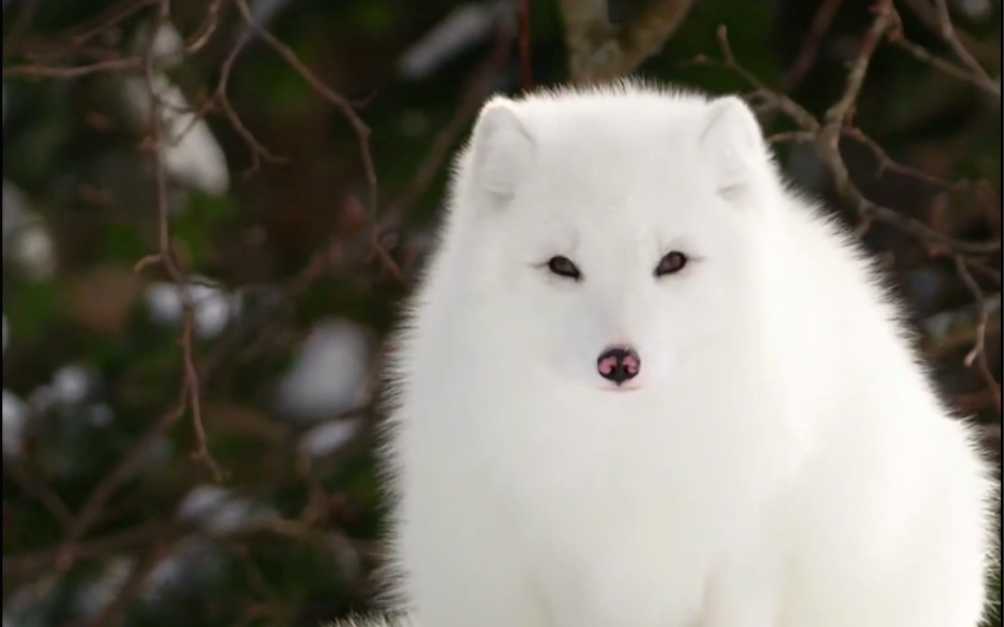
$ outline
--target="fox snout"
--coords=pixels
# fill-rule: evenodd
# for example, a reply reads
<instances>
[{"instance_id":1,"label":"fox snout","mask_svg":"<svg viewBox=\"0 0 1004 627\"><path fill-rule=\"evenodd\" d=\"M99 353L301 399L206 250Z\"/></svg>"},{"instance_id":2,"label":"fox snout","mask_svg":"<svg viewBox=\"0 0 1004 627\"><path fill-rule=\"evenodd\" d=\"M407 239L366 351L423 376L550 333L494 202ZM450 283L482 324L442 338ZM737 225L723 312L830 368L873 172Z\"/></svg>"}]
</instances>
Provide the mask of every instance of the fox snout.
<instances>
[{"instance_id":1,"label":"fox snout","mask_svg":"<svg viewBox=\"0 0 1004 627\"><path fill-rule=\"evenodd\" d=\"M628 346L613 346L604 350L597 359L597 370L600 376L620 386L634 378L641 372L641 359L636 350Z\"/></svg>"}]
</instances>

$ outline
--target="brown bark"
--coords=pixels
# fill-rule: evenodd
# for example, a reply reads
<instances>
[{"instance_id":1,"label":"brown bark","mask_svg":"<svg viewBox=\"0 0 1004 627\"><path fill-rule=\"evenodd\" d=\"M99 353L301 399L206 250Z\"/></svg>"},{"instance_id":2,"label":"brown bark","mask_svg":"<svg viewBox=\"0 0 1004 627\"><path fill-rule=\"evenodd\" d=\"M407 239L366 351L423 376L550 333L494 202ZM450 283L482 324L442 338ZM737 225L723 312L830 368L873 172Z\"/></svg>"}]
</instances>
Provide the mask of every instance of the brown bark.
<instances>
[{"instance_id":1,"label":"brown bark","mask_svg":"<svg viewBox=\"0 0 1004 627\"><path fill-rule=\"evenodd\" d=\"M585 83L609 81L634 70L645 60L658 52L683 20L696 0L650 0L639 17L630 24L616 25L609 23L607 0L559 0L565 22L571 81L578 83Z\"/></svg>"}]
</instances>

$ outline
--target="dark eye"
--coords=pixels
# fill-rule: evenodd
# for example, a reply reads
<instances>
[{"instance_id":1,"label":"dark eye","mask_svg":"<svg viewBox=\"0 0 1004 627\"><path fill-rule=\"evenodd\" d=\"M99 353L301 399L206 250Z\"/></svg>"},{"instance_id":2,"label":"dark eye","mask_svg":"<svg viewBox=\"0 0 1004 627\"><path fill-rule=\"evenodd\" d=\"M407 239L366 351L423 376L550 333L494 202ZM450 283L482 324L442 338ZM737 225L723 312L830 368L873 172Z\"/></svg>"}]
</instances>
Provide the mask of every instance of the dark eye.
<instances>
[{"instance_id":1,"label":"dark eye","mask_svg":"<svg viewBox=\"0 0 1004 627\"><path fill-rule=\"evenodd\" d=\"M575 264L570 260L563 256L554 256L547 263L548 270L557 275L577 280L581 279L581 273Z\"/></svg>"},{"instance_id":2,"label":"dark eye","mask_svg":"<svg viewBox=\"0 0 1004 627\"><path fill-rule=\"evenodd\" d=\"M655 276L660 277L678 272L686 266L688 259L686 255L677 251L672 251L665 255L660 261L655 270Z\"/></svg>"}]
</instances>

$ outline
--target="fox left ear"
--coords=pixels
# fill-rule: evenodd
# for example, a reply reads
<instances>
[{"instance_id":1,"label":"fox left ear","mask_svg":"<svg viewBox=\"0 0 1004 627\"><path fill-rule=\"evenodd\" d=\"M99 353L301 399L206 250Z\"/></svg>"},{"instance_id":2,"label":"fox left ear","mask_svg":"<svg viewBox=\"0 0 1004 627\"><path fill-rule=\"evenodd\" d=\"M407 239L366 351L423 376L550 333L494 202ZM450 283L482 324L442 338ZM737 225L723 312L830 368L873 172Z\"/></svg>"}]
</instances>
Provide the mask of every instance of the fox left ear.
<instances>
[{"instance_id":1,"label":"fox left ear","mask_svg":"<svg viewBox=\"0 0 1004 627\"><path fill-rule=\"evenodd\" d=\"M725 96L712 101L705 112L703 126L698 139L700 149L715 167L716 185L720 194L726 197L734 197L758 179L758 175L769 160L769 155L760 125L753 112L743 100L735 96Z\"/></svg>"},{"instance_id":2,"label":"fox left ear","mask_svg":"<svg viewBox=\"0 0 1004 627\"><path fill-rule=\"evenodd\" d=\"M472 134L472 179L475 192L479 194L483 203L493 207L502 207L510 201L532 167L535 154L534 142L521 121L513 101L503 97L495 97L484 106L479 116Z\"/></svg>"}]
</instances>

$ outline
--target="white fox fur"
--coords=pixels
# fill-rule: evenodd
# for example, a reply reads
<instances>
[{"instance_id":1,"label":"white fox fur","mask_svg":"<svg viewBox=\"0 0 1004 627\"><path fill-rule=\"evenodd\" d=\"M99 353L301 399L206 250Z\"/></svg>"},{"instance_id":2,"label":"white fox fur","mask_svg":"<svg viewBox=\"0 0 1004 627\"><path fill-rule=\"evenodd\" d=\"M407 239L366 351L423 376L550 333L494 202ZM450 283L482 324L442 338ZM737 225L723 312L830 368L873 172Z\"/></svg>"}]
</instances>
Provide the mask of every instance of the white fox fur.
<instances>
[{"instance_id":1,"label":"white fox fur","mask_svg":"<svg viewBox=\"0 0 1004 627\"><path fill-rule=\"evenodd\" d=\"M896 306L855 241L780 178L755 117L742 101L624 83L613 87L535 93L515 101L498 96L486 104L456 168L442 236L399 335L391 370L395 391L386 445L388 477L395 498L391 538L399 581L393 592L421 627L975 627L985 614L986 574L993 552L991 507L997 487L968 427L944 407L911 346ZM640 358L640 373L622 388L597 374L597 358L608 346L631 346ZM686 255L683 269L658 277L654 268L673 250ZM548 263L558 255L573 263L578 279L557 273Z\"/></svg>"},{"instance_id":2,"label":"white fox fur","mask_svg":"<svg viewBox=\"0 0 1004 627\"><path fill-rule=\"evenodd\" d=\"M405 617L396 618L381 616L358 616L338 621L328 627L418 627Z\"/></svg>"}]
</instances>

